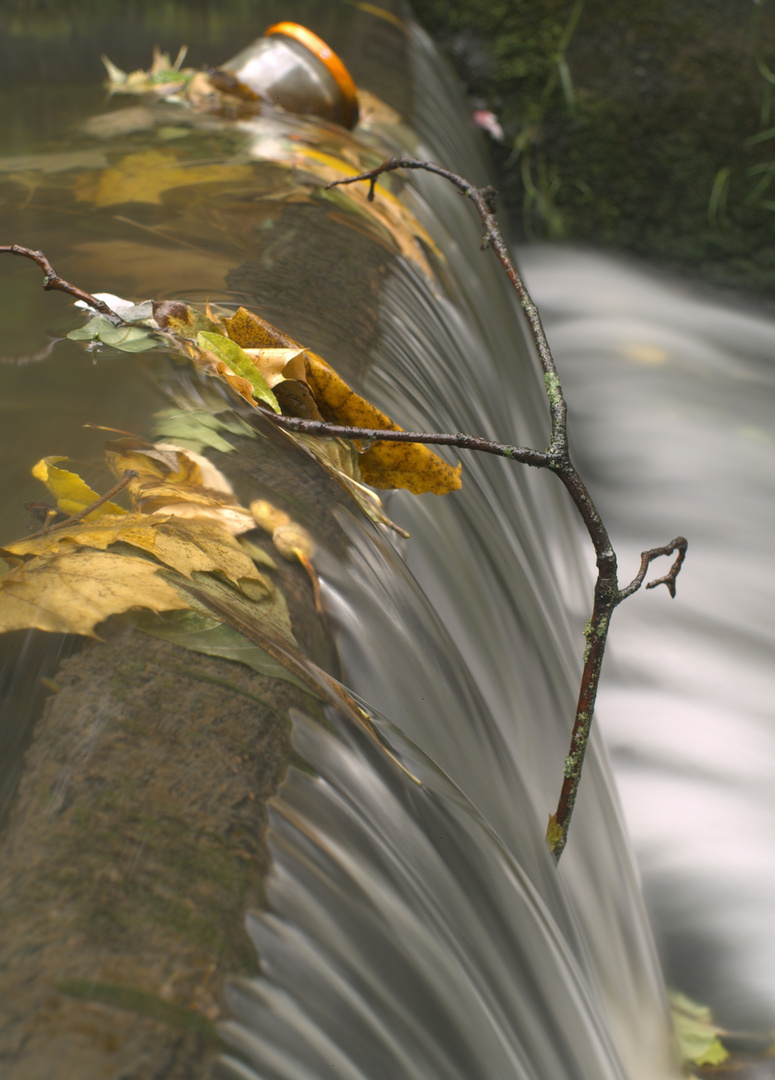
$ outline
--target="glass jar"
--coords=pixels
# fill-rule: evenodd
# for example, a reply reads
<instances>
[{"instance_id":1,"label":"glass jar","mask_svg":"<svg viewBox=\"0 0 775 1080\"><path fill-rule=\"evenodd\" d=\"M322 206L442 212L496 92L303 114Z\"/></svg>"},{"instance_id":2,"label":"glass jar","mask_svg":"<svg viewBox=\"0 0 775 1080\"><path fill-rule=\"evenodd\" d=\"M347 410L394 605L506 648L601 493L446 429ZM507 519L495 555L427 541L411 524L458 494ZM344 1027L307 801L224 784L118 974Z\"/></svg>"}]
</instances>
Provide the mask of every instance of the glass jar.
<instances>
[{"instance_id":1,"label":"glass jar","mask_svg":"<svg viewBox=\"0 0 775 1080\"><path fill-rule=\"evenodd\" d=\"M280 22L268 28L263 36L222 66L222 70L236 79L239 84L260 99L293 113L314 115L351 129L357 124L359 112L355 83L339 57L313 32L295 22Z\"/></svg>"}]
</instances>

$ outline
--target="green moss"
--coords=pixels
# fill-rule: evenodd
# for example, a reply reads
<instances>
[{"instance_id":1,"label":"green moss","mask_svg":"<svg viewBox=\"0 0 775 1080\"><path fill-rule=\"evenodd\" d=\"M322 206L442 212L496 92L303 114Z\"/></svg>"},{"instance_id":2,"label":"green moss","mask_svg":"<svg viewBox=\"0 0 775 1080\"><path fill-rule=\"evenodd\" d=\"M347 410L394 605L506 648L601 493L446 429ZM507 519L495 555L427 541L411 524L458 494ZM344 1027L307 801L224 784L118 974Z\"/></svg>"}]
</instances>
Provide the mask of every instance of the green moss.
<instances>
[{"instance_id":1,"label":"green moss","mask_svg":"<svg viewBox=\"0 0 775 1080\"><path fill-rule=\"evenodd\" d=\"M164 1000L156 995L132 987L84 979L69 979L58 984L56 988L59 993L82 1000L95 1001L102 1004L144 1015L179 1029L193 1031L204 1037L207 1042L220 1047L222 1042L213 1023L200 1013Z\"/></svg>"},{"instance_id":2,"label":"green moss","mask_svg":"<svg viewBox=\"0 0 775 1080\"><path fill-rule=\"evenodd\" d=\"M560 404L562 400L561 384L558 376L554 373L546 373L544 379L547 395L551 405L556 406Z\"/></svg>"}]
</instances>

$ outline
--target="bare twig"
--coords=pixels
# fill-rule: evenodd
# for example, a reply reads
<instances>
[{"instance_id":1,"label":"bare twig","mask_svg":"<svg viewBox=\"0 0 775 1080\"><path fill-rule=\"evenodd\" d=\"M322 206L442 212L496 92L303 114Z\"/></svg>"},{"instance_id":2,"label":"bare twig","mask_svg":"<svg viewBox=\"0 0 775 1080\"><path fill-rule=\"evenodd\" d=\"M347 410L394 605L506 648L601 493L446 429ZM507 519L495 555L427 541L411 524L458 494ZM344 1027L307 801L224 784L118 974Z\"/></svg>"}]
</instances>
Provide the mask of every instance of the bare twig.
<instances>
[{"instance_id":1,"label":"bare twig","mask_svg":"<svg viewBox=\"0 0 775 1080\"><path fill-rule=\"evenodd\" d=\"M670 555L674 552L678 553L668 573L646 584L646 589L652 589L661 584L665 584L670 592L671 597L675 598L676 586L676 579L685 558L688 542L684 537L677 537L672 541L664 546L651 549L641 554L641 565L638 573L631 583L620 591L619 598L620 602L636 591L641 585L645 577L649 565L657 558Z\"/></svg>"},{"instance_id":2,"label":"bare twig","mask_svg":"<svg viewBox=\"0 0 775 1080\"><path fill-rule=\"evenodd\" d=\"M48 259L42 251L38 251L15 244L9 245L0 245L0 253L8 253L25 257L33 261L40 267L44 274L43 290L58 290L73 296L113 320L124 321L105 302L64 280L55 271Z\"/></svg>"},{"instance_id":3,"label":"bare twig","mask_svg":"<svg viewBox=\"0 0 775 1080\"><path fill-rule=\"evenodd\" d=\"M25 537L30 539L49 534L68 527L83 520L106 503L128 485L130 481L137 478L139 474L136 470L127 469L120 480L107 492L82 510L64 520L55 523Z\"/></svg>"},{"instance_id":4,"label":"bare twig","mask_svg":"<svg viewBox=\"0 0 775 1080\"><path fill-rule=\"evenodd\" d=\"M497 443L483 438L463 434L423 433L394 430L359 428L277 414L263 408L264 415L277 426L289 431L321 437L336 437L351 440L362 440L367 443L381 441L453 446L462 449L469 449L504 457L537 467L549 467L549 455L527 448Z\"/></svg>"},{"instance_id":5,"label":"bare twig","mask_svg":"<svg viewBox=\"0 0 775 1080\"><path fill-rule=\"evenodd\" d=\"M568 491L585 525L595 550L598 574L595 586L593 612L585 633L587 645L569 752L565 759L561 792L556 811L549 818L547 840L555 858L559 859L567 840L568 828L576 798L593 715L611 616L619 603L640 588L649 565L656 557L679 551L669 573L647 585L650 589L663 582L675 596L675 581L686 553L687 541L680 536L664 547L652 549L642 555L640 571L626 588L619 590L616 556L603 521L570 457L567 435L567 409L555 364L538 311L509 254L496 220L495 191L489 187L480 189L456 174L435 164L407 157L394 157L373 170L334 182L329 187L367 181L370 185L368 198L373 200L378 177L399 169L418 169L444 177L473 202L484 230L483 248L490 248L502 266L516 294L529 326L543 370L551 423L550 444L545 452L472 439L466 436L411 436L411 442L434 442L493 453L555 472ZM369 432L368 437L375 440L395 437L394 433ZM364 437L338 430L339 437ZM319 428L317 434L334 434Z\"/></svg>"}]
</instances>

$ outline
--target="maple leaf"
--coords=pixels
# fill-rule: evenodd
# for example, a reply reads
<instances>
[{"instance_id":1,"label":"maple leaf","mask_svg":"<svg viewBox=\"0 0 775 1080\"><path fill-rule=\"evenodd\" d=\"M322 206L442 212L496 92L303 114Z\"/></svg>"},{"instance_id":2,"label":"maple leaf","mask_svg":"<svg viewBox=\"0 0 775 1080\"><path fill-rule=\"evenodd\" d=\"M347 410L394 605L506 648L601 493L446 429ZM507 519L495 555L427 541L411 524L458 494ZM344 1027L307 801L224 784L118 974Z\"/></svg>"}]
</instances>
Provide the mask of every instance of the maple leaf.
<instances>
[{"instance_id":1,"label":"maple leaf","mask_svg":"<svg viewBox=\"0 0 775 1080\"><path fill-rule=\"evenodd\" d=\"M0 577L0 631L35 628L46 631L96 636L94 627L108 617L138 607L160 612L188 607L188 601L158 573L159 565L144 558L98 551L77 551L71 544L55 555L37 556L14 567Z\"/></svg>"},{"instance_id":2,"label":"maple leaf","mask_svg":"<svg viewBox=\"0 0 775 1080\"><path fill-rule=\"evenodd\" d=\"M193 572L219 572L252 597L270 594L274 588L257 570L252 560L233 537L216 523L205 519L190 519L154 514L125 513L120 515L103 516L98 521L77 523L9 544L4 551L19 556L63 554L76 548L89 548L105 551L114 544L126 544L146 552L163 564L190 578Z\"/></svg>"}]
</instances>

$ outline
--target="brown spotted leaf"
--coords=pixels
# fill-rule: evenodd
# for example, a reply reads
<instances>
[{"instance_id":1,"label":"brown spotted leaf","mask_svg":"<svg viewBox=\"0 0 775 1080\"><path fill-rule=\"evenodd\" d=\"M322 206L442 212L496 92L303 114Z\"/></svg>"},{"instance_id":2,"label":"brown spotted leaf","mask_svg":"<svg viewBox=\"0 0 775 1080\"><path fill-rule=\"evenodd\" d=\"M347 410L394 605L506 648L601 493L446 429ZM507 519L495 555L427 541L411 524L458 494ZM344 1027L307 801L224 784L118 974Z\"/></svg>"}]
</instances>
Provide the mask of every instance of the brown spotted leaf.
<instances>
[{"instance_id":1,"label":"brown spotted leaf","mask_svg":"<svg viewBox=\"0 0 775 1080\"><path fill-rule=\"evenodd\" d=\"M72 543L55 555L37 556L0 576L0 631L35 628L45 631L95 636L94 627L111 615L118 614L135 607L163 611L189 607L187 600L157 573L162 567L147 559L92 550L75 550Z\"/></svg>"},{"instance_id":2,"label":"brown spotted leaf","mask_svg":"<svg viewBox=\"0 0 775 1080\"><path fill-rule=\"evenodd\" d=\"M219 572L251 596L269 594L274 588L256 569L254 563L231 535L214 522L203 519L188 519L169 516L127 513L122 515L106 516L93 523L78 523L10 544L4 549L14 555L42 556L63 554L78 547L105 551L112 545L119 543L130 545L151 555L162 564L188 577L195 572Z\"/></svg>"},{"instance_id":3,"label":"brown spotted leaf","mask_svg":"<svg viewBox=\"0 0 775 1080\"><path fill-rule=\"evenodd\" d=\"M416 494L427 493L444 494L461 488L461 466L453 468L425 445L416 443L376 443L359 458L360 474L364 482L378 488L405 488ZM400 431L400 427L378 409L352 390L325 360L309 350L304 350L306 382L323 419L340 425ZM245 349L301 349L298 343L255 314L241 307L231 318L223 320L228 335Z\"/></svg>"}]
</instances>

